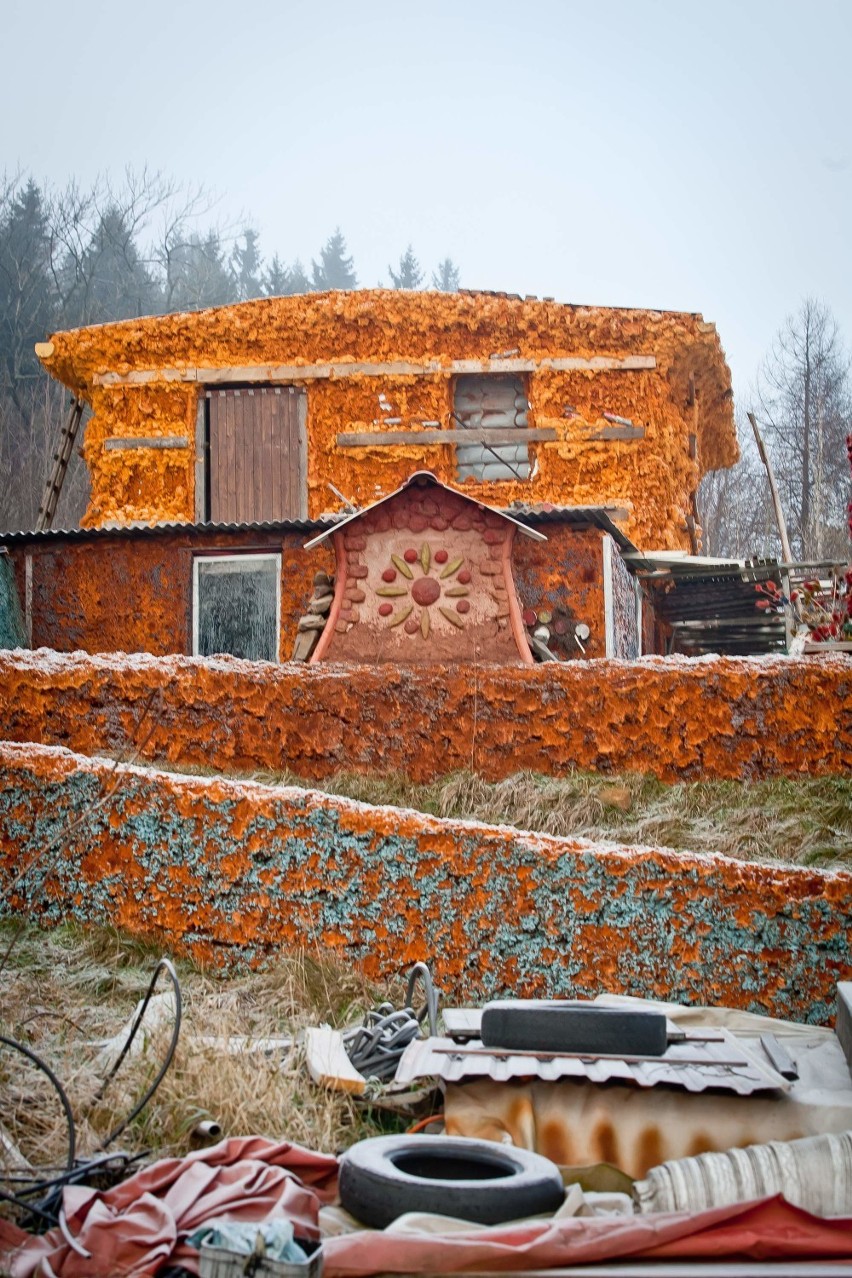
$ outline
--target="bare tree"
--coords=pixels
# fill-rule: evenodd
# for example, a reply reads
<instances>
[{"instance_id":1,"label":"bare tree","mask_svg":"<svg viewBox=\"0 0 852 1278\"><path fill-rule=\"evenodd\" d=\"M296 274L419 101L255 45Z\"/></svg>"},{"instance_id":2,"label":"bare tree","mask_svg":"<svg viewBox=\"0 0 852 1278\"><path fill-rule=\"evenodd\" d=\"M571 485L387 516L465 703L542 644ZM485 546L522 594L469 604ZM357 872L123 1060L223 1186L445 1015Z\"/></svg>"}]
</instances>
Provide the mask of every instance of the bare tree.
<instances>
[{"instance_id":1,"label":"bare tree","mask_svg":"<svg viewBox=\"0 0 852 1278\"><path fill-rule=\"evenodd\" d=\"M825 304L808 297L794 315L788 316L760 370L753 407L774 467L794 553L804 560L847 556L846 511L849 495L848 470L845 453L845 438L852 428L852 397L850 383L850 357L833 316Z\"/></svg>"},{"instance_id":2,"label":"bare tree","mask_svg":"<svg viewBox=\"0 0 852 1278\"><path fill-rule=\"evenodd\" d=\"M764 470L757 455L752 432L744 420L744 414L738 413L736 423L740 446L740 459L733 467L708 472L699 487L697 501L703 533L702 551L707 555L732 558L777 557L780 547Z\"/></svg>"},{"instance_id":3,"label":"bare tree","mask_svg":"<svg viewBox=\"0 0 852 1278\"><path fill-rule=\"evenodd\" d=\"M7 395L0 396L0 527L4 530L27 530L35 527L40 502L56 449L58 424L67 416L69 399L66 389L44 374L39 379L22 383L17 398ZM88 473L78 451L73 455L61 494L54 523L57 528L77 527L86 507L89 489Z\"/></svg>"}]
</instances>

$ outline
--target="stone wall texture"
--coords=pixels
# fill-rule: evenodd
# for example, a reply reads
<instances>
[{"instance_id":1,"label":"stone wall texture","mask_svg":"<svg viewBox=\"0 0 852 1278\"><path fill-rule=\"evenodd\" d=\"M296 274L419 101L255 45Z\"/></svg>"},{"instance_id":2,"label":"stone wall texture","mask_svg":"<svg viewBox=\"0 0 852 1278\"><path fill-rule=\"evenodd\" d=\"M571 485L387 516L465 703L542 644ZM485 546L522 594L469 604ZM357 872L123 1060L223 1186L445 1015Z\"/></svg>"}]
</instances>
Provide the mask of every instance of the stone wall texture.
<instances>
[{"instance_id":1,"label":"stone wall texture","mask_svg":"<svg viewBox=\"0 0 852 1278\"><path fill-rule=\"evenodd\" d=\"M554 428L556 439L530 444L531 479L504 481L465 480L463 488L492 505L505 506L515 500L625 506L629 512L624 530L642 547L690 548L686 522L700 477L708 470L733 464L737 456L730 377L716 330L697 314L575 306L485 294L363 290L257 300L207 311L131 320L55 335L40 351L47 369L91 404L95 415L86 427L84 450L93 485L87 524L195 520L195 411L204 387L197 369L244 370L259 366L373 363L431 365L428 373L359 374L287 381L307 388L307 499L311 517L337 505L329 484L362 506L395 489L416 469L429 469L446 482L456 482L456 448L444 444L340 447L337 434L375 430L382 420L381 394L404 430L429 421L453 429L452 362L485 361L504 352L524 362L548 359L608 360L653 355L656 367L630 370L585 367L568 371L542 368L527 374L531 428ZM641 438L603 440L608 414L627 418L645 431ZM107 440L130 437L186 440L178 447L106 448ZM103 376L140 377L134 384L104 384Z\"/></svg>"},{"instance_id":2,"label":"stone wall texture","mask_svg":"<svg viewBox=\"0 0 852 1278\"><path fill-rule=\"evenodd\" d=\"M288 768L304 779L320 779L344 768L366 773L399 771L421 782L471 766L492 780L526 768L558 776L573 768L609 773L624 770L647 772L665 780L846 773L852 759L852 658L840 655L811 658L649 658L634 662L600 660L519 668L502 666L370 667L272 665L229 659L12 652L0 652L0 736L9 740L64 745L88 755L106 751L132 753L141 736L148 736L144 757L231 771Z\"/></svg>"},{"instance_id":3,"label":"stone wall texture","mask_svg":"<svg viewBox=\"0 0 852 1278\"><path fill-rule=\"evenodd\" d=\"M447 998L481 1000L496 994L593 996L604 991L699 1003L719 1003L811 1022L831 1019L836 981L849 978L852 931L852 874L770 867L644 848L614 848L359 804L310 791L166 774L86 759L57 748L3 744L0 748L0 885L9 895L5 906L54 923L68 918L120 927L206 962L264 962L281 950L318 946L360 963L376 979L426 959Z\"/></svg>"}]
</instances>

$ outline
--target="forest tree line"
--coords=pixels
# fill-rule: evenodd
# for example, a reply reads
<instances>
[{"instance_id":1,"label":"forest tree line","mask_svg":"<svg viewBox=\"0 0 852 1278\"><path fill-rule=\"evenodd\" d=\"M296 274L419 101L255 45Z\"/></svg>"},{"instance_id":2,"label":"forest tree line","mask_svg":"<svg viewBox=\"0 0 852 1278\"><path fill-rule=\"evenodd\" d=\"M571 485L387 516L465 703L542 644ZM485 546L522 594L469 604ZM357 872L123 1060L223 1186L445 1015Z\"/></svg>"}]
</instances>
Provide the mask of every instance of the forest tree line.
<instances>
[{"instance_id":1,"label":"forest tree line","mask_svg":"<svg viewBox=\"0 0 852 1278\"><path fill-rule=\"evenodd\" d=\"M249 222L227 228L215 220L210 196L154 174L126 172L119 183L105 178L88 187L50 188L23 174L0 182L0 529L33 529L68 401L68 393L44 372L33 350L51 331L145 315L227 304L257 297L359 287L359 278L341 229L335 229L308 264L275 253L265 258L258 233ZM849 350L828 306L808 298L784 322L748 393L737 396L741 461L733 468L708 474L698 492L704 554L740 557L779 555L780 545L766 477L745 414L755 413L777 476L794 555L802 560L848 559L847 509L850 489L845 440L852 431L852 387ZM460 270L449 256L427 273L409 244L388 269L389 287L457 290ZM87 505L86 472L76 455L64 486L54 525L75 527Z\"/></svg>"}]
</instances>

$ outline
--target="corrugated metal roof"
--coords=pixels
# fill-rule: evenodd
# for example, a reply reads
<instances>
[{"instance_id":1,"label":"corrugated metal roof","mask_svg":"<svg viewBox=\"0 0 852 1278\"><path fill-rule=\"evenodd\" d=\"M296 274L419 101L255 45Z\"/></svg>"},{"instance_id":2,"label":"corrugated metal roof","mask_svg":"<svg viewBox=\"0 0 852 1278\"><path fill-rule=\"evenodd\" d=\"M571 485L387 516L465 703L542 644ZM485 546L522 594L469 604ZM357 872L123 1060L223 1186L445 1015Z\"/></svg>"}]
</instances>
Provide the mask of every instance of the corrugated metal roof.
<instances>
[{"instance_id":1,"label":"corrugated metal roof","mask_svg":"<svg viewBox=\"0 0 852 1278\"><path fill-rule=\"evenodd\" d=\"M687 557L673 560L647 555L632 562L659 618L674 628L671 651L694 655L712 653L752 655L787 651L784 614L768 612L757 607L762 598L756 589L757 583L771 580L780 586L782 577L776 561L738 562Z\"/></svg>"},{"instance_id":2,"label":"corrugated metal roof","mask_svg":"<svg viewBox=\"0 0 852 1278\"><path fill-rule=\"evenodd\" d=\"M616 506L579 506L553 505L549 503L516 503L511 507L512 515L520 522L532 525L565 522L580 526L594 526L611 535L622 551L636 555L640 553L635 545L614 522L615 517L625 517L623 508ZM635 563L626 559L625 563L630 570L635 570Z\"/></svg>"},{"instance_id":3,"label":"corrugated metal roof","mask_svg":"<svg viewBox=\"0 0 852 1278\"><path fill-rule=\"evenodd\" d=\"M197 523L165 522L154 524L136 524L113 527L63 529L47 529L39 531L14 531L0 532L0 546L49 541L54 539L76 541L109 537L152 537L164 534L202 532L213 533L254 531L275 532L313 532L331 527L341 522L344 516L331 515L312 520L294 520L238 523L223 523L207 522Z\"/></svg>"},{"instance_id":4,"label":"corrugated metal roof","mask_svg":"<svg viewBox=\"0 0 852 1278\"><path fill-rule=\"evenodd\" d=\"M437 1077L449 1083L484 1076L500 1083L527 1076L549 1081L574 1077L596 1083L623 1081L648 1089L662 1084L700 1093L712 1087L745 1095L768 1090L791 1090L782 1076L750 1054L728 1030L720 1029L670 1044L664 1056L657 1058L630 1059L543 1053L497 1053L483 1047L479 1039L461 1045L448 1038L431 1038L410 1042L400 1061L394 1081L407 1084L418 1079Z\"/></svg>"}]
</instances>

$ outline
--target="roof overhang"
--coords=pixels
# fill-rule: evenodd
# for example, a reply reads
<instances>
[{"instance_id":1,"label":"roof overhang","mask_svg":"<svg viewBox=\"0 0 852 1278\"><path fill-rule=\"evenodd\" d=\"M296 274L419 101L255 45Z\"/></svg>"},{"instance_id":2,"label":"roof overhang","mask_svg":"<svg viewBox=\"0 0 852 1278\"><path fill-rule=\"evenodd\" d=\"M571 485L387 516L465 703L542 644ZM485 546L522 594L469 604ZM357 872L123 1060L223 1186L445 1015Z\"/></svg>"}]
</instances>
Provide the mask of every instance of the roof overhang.
<instances>
[{"instance_id":1,"label":"roof overhang","mask_svg":"<svg viewBox=\"0 0 852 1278\"><path fill-rule=\"evenodd\" d=\"M311 549L320 544L335 532L344 528L349 524L393 499L412 487L435 486L463 498L480 509L497 516L516 527L524 535L536 541L547 541L546 536L503 511L478 500L462 490L450 486L440 481L431 471L417 471L412 474L400 487L370 505L353 512L304 544L304 549Z\"/></svg>"}]
</instances>

